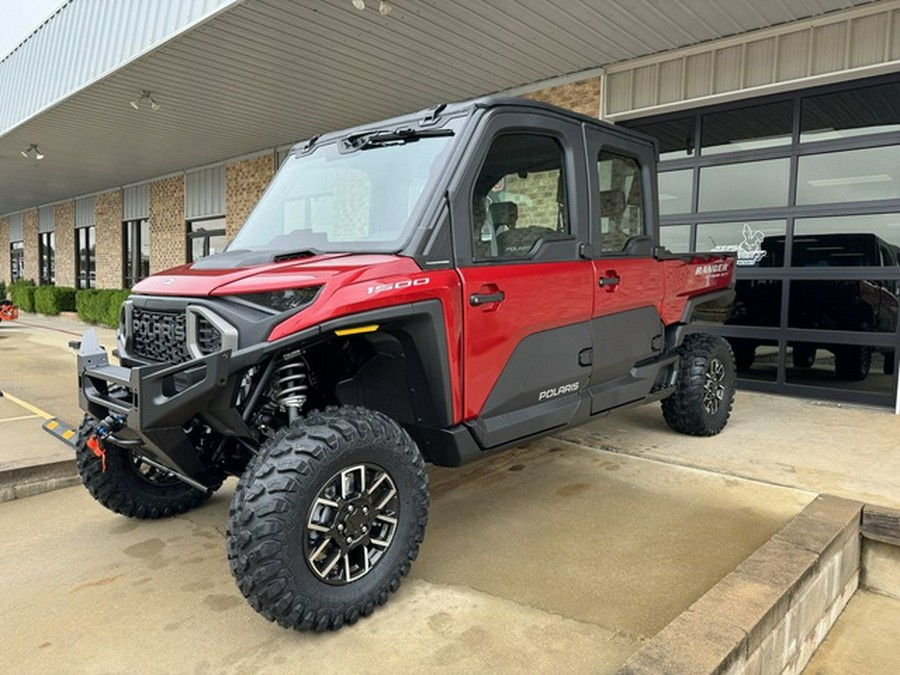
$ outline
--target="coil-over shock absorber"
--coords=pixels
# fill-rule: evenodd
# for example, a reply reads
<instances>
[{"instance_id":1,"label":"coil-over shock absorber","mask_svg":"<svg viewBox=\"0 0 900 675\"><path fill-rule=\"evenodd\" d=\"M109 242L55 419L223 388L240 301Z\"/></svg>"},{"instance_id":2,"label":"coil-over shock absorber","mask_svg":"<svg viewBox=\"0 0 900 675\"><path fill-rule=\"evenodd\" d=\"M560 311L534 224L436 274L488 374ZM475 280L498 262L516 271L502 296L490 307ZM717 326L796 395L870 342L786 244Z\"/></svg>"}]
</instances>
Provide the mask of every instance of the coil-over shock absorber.
<instances>
[{"instance_id":1,"label":"coil-over shock absorber","mask_svg":"<svg viewBox=\"0 0 900 675\"><path fill-rule=\"evenodd\" d=\"M307 400L310 381L308 364L300 351L294 351L281 356L275 368L272 378L271 398L280 407L285 410L291 423L296 420Z\"/></svg>"}]
</instances>

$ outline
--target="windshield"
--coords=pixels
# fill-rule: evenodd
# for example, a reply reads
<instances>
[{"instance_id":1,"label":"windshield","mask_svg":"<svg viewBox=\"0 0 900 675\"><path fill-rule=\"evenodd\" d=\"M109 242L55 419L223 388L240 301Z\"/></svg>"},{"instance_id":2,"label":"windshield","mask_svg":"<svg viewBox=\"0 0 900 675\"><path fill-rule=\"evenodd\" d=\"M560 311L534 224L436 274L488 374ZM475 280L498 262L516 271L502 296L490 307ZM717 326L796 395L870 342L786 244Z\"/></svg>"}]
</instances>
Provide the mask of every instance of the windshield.
<instances>
[{"instance_id":1,"label":"windshield","mask_svg":"<svg viewBox=\"0 0 900 675\"><path fill-rule=\"evenodd\" d=\"M446 154L450 150L452 130L446 129L439 133L410 131L404 137L386 136L370 143L354 141L360 149L341 152L348 145L342 140L326 143L305 155L289 156L260 201L230 245L227 250L342 252L393 252L402 248L416 224L423 196L437 177Z\"/></svg>"}]
</instances>

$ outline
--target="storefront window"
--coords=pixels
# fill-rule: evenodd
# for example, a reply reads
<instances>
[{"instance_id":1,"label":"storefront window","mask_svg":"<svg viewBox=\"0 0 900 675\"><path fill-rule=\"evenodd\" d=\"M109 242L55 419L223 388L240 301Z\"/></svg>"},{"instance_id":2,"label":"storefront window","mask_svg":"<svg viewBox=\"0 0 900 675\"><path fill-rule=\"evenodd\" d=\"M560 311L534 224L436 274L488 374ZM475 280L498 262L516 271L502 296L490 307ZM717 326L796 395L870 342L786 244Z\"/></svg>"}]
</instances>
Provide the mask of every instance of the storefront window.
<instances>
[{"instance_id":1,"label":"storefront window","mask_svg":"<svg viewBox=\"0 0 900 675\"><path fill-rule=\"evenodd\" d=\"M800 142L809 142L847 138L864 135L900 131L900 81L892 83L804 98L801 109L801 127Z\"/></svg>"},{"instance_id":2,"label":"storefront window","mask_svg":"<svg viewBox=\"0 0 900 675\"><path fill-rule=\"evenodd\" d=\"M793 108L793 101L783 101L774 103L704 115L702 120L701 153L707 155L754 150L788 145L792 142Z\"/></svg>"},{"instance_id":3,"label":"storefront window","mask_svg":"<svg viewBox=\"0 0 900 675\"><path fill-rule=\"evenodd\" d=\"M24 243L20 241L10 243L10 254L11 280L14 282L18 280L24 279Z\"/></svg>"},{"instance_id":4,"label":"storefront window","mask_svg":"<svg viewBox=\"0 0 900 675\"><path fill-rule=\"evenodd\" d=\"M95 252L95 226L76 228L76 285L79 289L96 287Z\"/></svg>"},{"instance_id":5,"label":"storefront window","mask_svg":"<svg viewBox=\"0 0 900 675\"><path fill-rule=\"evenodd\" d=\"M150 261L149 257L150 247L149 222L146 218L123 223L123 276L124 288L130 288L139 281L149 276Z\"/></svg>"},{"instance_id":6,"label":"storefront window","mask_svg":"<svg viewBox=\"0 0 900 675\"><path fill-rule=\"evenodd\" d=\"M690 252L692 250L691 243L691 225L668 225L660 228L660 244L671 252L676 253Z\"/></svg>"},{"instance_id":7,"label":"storefront window","mask_svg":"<svg viewBox=\"0 0 900 675\"><path fill-rule=\"evenodd\" d=\"M787 206L788 194L790 158L772 160L703 167L700 172L700 186L699 211L714 211Z\"/></svg>"},{"instance_id":8,"label":"storefront window","mask_svg":"<svg viewBox=\"0 0 900 675\"><path fill-rule=\"evenodd\" d=\"M633 129L654 137L658 140L661 161L684 158L694 155L695 138L695 116L684 118L646 125L637 124L629 125Z\"/></svg>"},{"instance_id":9,"label":"storefront window","mask_svg":"<svg viewBox=\"0 0 900 675\"><path fill-rule=\"evenodd\" d=\"M825 387L848 391L858 391L892 394L894 389L893 376L895 365L895 348L858 344L833 344L826 342L794 342L789 345L786 363L786 381L791 384Z\"/></svg>"},{"instance_id":10,"label":"storefront window","mask_svg":"<svg viewBox=\"0 0 900 675\"><path fill-rule=\"evenodd\" d=\"M900 213L859 215L835 217L796 219L794 226L792 265L798 267L894 267L900 265Z\"/></svg>"},{"instance_id":11,"label":"storefront window","mask_svg":"<svg viewBox=\"0 0 900 675\"><path fill-rule=\"evenodd\" d=\"M692 212L693 169L662 172L658 174L658 195L660 214L665 215Z\"/></svg>"},{"instance_id":12,"label":"storefront window","mask_svg":"<svg viewBox=\"0 0 900 675\"><path fill-rule=\"evenodd\" d=\"M227 220L223 217L189 222L187 235L188 249L188 262L192 262L208 256L223 252L227 243L225 225Z\"/></svg>"},{"instance_id":13,"label":"storefront window","mask_svg":"<svg viewBox=\"0 0 900 675\"><path fill-rule=\"evenodd\" d=\"M40 285L51 285L55 283L55 236L53 232L44 232L39 234L39 281Z\"/></svg>"},{"instance_id":14,"label":"storefront window","mask_svg":"<svg viewBox=\"0 0 900 675\"><path fill-rule=\"evenodd\" d=\"M900 198L900 146L887 146L800 157L797 184L797 204L813 204L878 200Z\"/></svg>"},{"instance_id":15,"label":"storefront window","mask_svg":"<svg viewBox=\"0 0 900 675\"><path fill-rule=\"evenodd\" d=\"M780 246L782 252L786 230L786 220L770 220L766 221L743 221L699 224L697 228L697 251L731 251L737 253L737 266L742 267L771 267L783 265L783 254L779 256L777 250Z\"/></svg>"}]
</instances>

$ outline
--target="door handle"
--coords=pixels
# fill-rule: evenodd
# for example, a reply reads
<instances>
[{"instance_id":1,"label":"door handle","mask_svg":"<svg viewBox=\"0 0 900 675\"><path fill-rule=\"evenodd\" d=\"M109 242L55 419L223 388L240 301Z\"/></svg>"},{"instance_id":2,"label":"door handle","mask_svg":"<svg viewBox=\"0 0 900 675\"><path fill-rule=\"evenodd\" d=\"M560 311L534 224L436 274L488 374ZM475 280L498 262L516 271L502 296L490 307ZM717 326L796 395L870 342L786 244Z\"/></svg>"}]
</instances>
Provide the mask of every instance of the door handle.
<instances>
[{"instance_id":1,"label":"door handle","mask_svg":"<svg viewBox=\"0 0 900 675\"><path fill-rule=\"evenodd\" d=\"M620 277L611 275L609 276L604 276L599 278L599 287L613 287L619 285L620 281Z\"/></svg>"},{"instance_id":2,"label":"door handle","mask_svg":"<svg viewBox=\"0 0 900 675\"><path fill-rule=\"evenodd\" d=\"M505 298L504 292L499 291L497 292L484 294L474 293L470 295L469 300L471 306L480 306L485 304L502 302Z\"/></svg>"}]
</instances>

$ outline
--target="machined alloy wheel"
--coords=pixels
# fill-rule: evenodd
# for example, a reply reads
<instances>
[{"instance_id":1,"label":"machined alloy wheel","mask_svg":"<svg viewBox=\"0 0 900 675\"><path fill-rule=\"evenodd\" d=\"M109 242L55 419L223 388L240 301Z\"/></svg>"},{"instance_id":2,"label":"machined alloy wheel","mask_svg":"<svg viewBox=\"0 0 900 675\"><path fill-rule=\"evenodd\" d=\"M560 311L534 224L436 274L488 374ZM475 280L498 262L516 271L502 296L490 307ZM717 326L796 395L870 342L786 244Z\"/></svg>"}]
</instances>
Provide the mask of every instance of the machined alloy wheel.
<instances>
[{"instance_id":1,"label":"machined alloy wheel","mask_svg":"<svg viewBox=\"0 0 900 675\"><path fill-rule=\"evenodd\" d=\"M705 375L703 399L703 406L707 413L714 416L719 410L721 404L725 396L726 388L726 369L722 361L717 358L712 358L709 362Z\"/></svg>"},{"instance_id":2,"label":"machined alloy wheel","mask_svg":"<svg viewBox=\"0 0 900 675\"><path fill-rule=\"evenodd\" d=\"M721 337L698 333L686 336L679 350L680 355L674 393L662 401L662 411L667 424L673 429L685 434L697 436L709 436L717 434L724 428L730 415L735 391L735 364L732 350L728 342Z\"/></svg>"},{"instance_id":3,"label":"machined alloy wheel","mask_svg":"<svg viewBox=\"0 0 900 675\"><path fill-rule=\"evenodd\" d=\"M338 471L319 492L313 501L305 524L306 530L304 538L306 560L310 568L321 580L334 585L343 585L357 580L367 574L381 561L392 542L397 528L400 507L397 487L387 471L374 464L360 464Z\"/></svg>"},{"instance_id":4,"label":"machined alloy wheel","mask_svg":"<svg viewBox=\"0 0 900 675\"><path fill-rule=\"evenodd\" d=\"M301 631L334 630L370 614L399 588L402 577L407 575L423 539L429 506L428 479L422 455L408 434L389 417L368 409L348 406L313 412L285 428L265 443L243 473L232 502L227 533L228 560L238 586L250 605L267 619Z\"/></svg>"}]
</instances>

